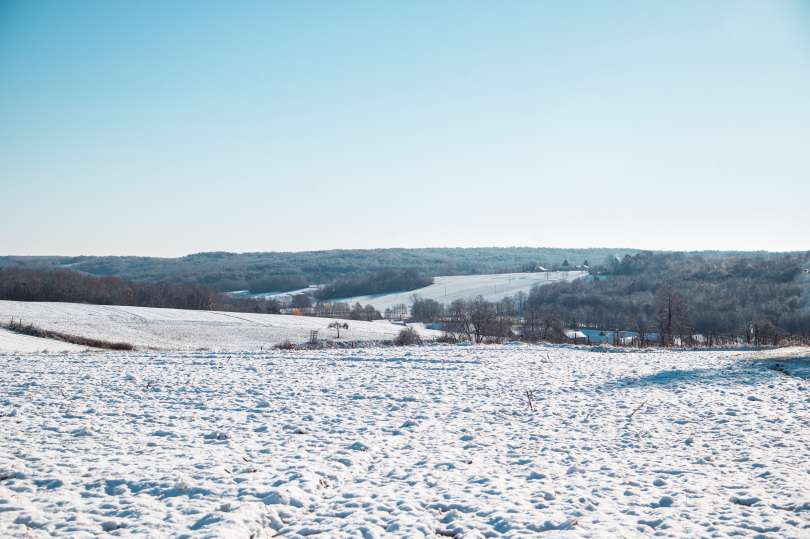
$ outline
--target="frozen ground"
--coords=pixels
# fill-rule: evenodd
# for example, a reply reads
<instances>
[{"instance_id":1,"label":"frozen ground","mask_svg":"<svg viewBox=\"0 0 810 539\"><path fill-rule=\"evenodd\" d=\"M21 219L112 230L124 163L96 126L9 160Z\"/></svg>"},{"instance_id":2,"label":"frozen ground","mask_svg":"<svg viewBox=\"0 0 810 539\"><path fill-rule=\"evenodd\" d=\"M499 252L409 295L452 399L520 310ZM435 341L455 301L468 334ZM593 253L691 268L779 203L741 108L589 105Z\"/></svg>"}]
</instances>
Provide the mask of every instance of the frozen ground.
<instances>
[{"instance_id":1,"label":"frozen ground","mask_svg":"<svg viewBox=\"0 0 810 539\"><path fill-rule=\"evenodd\" d=\"M7 322L12 318L49 330L109 341L123 341L141 348L152 348L170 350L259 350L287 340L297 343L308 341L311 330L317 330L321 339L335 339L334 330L327 329L330 319L297 316L186 310L44 302L26 302L0 301L0 321ZM403 327L384 321L371 322L347 321L349 330L341 330L341 340L373 341L394 339ZM80 348L51 340L9 335L4 331L0 336L0 351L74 350ZM425 337L435 337L441 333L423 329L418 329Z\"/></svg>"},{"instance_id":2,"label":"frozen ground","mask_svg":"<svg viewBox=\"0 0 810 539\"><path fill-rule=\"evenodd\" d=\"M507 345L253 353L158 352L0 355L0 537L88 537L106 532L116 536L187 537L727 537L810 537L810 393L807 381L773 368L779 361L758 361L752 352L602 352L566 347Z\"/></svg>"},{"instance_id":3,"label":"frozen ground","mask_svg":"<svg viewBox=\"0 0 810 539\"><path fill-rule=\"evenodd\" d=\"M0 328L0 351L29 353L34 352L43 352L82 351L84 347L64 342L49 339L45 339L16 333Z\"/></svg>"},{"instance_id":4,"label":"frozen ground","mask_svg":"<svg viewBox=\"0 0 810 539\"><path fill-rule=\"evenodd\" d=\"M569 281L585 276L588 272L578 271L568 272L516 273L457 276L439 276L434 278L434 284L412 291L354 297L341 300L352 303L359 302L364 305L370 304L381 311L399 304L410 306L412 296L416 294L425 299L433 299L442 303L448 304L457 299L471 299L480 295L489 301L497 301L506 296L511 296L520 292L528 294L534 285L544 285L552 282Z\"/></svg>"}]
</instances>

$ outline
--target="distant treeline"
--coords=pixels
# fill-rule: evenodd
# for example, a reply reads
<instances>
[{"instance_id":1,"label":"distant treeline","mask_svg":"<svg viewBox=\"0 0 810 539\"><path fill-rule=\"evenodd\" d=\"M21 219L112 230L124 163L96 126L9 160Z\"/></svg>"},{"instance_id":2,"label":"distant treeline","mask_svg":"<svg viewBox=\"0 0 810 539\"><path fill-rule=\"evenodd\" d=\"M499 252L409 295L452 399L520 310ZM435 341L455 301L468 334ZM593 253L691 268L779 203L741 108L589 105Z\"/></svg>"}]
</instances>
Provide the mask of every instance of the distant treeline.
<instances>
[{"instance_id":1,"label":"distant treeline","mask_svg":"<svg viewBox=\"0 0 810 539\"><path fill-rule=\"evenodd\" d=\"M179 309L278 312L278 304L274 302L260 302L231 298L199 285L183 283L134 283L115 277L98 277L64 269L50 270L36 270L12 267L0 269L0 299L16 301L47 301L85 303L89 304L181 308Z\"/></svg>"},{"instance_id":2,"label":"distant treeline","mask_svg":"<svg viewBox=\"0 0 810 539\"><path fill-rule=\"evenodd\" d=\"M385 269L368 274L350 275L341 277L319 289L315 295L318 300L327 300L337 298L346 298L356 296L415 290L433 284L433 278L425 275L414 269Z\"/></svg>"},{"instance_id":3,"label":"distant treeline","mask_svg":"<svg viewBox=\"0 0 810 539\"><path fill-rule=\"evenodd\" d=\"M283 292L301 289L309 286L310 282L300 274L284 274L282 275L272 275L260 277L250 277L247 281L247 290L252 293L273 292Z\"/></svg>"},{"instance_id":4,"label":"distant treeline","mask_svg":"<svg viewBox=\"0 0 810 539\"><path fill-rule=\"evenodd\" d=\"M738 338L759 344L779 342L780 336L810 336L810 276L805 271L810 258L808 254L777 257L733 257L711 258L673 254L642 253L610 262L600 273L588 280L554 284L533 290L527 302L527 308L554 312L569 325L632 330L642 333L657 332L664 342L694 334L703 335L710 342Z\"/></svg>"},{"instance_id":5,"label":"distant treeline","mask_svg":"<svg viewBox=\"0 0 810 539\"><path fill-rule=\"evenodd\" d=\"M653 333L658 344L712 344L725 343L778 344L786 339L810 341L810 253L780 256L702 256L682 254L655 254L647 252L621 258L609 258L603 266L594 268L588 278L534 287L529 295L520 294L492 303L479 299L443 305L428 299L416 299L411 308L412 319L422 321L443 321L452 332L478 340L522 337L528 340L566 340L564 330L584 327L635 332L642 345Z\"/></svg>"},{"instance_id":6,"label":"distant treeline","mask_svg":"<svg viewBox=\"0 0 810 539\"><path fill-rule=\"evenodd\" d=\"M632 249L565 249L510 247L506 248L445 248L338 250L285 253L280 252L248 253L209 252L174 258L89 256L69 257L0 257L0 267L23 267L33 269L48 269L67 268L97 276L114 276L140 283L174 282L201 285L216 291L249 290L253 292L281 292L302 288L312 284L327 285L345 277L371 274L388 269L415 270L426 276L482 274L520 271L540 265L551 267L568 260L572 264L582 264L585 260L598 261L610 255L622 256L639 252Z\"/></svg>"}]
</instances>

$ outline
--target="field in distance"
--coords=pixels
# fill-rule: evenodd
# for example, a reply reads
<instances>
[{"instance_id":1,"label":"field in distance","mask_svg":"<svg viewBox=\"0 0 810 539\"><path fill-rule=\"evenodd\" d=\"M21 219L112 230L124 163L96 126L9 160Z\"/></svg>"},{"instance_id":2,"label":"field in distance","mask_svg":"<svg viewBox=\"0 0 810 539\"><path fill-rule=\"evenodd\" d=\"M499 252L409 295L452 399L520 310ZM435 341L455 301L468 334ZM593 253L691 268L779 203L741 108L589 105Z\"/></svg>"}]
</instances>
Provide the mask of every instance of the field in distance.
<instances>
[{"instance_id":1,"label":"field in distance","mask_svg":"<svg viewBox=\"0 0 810 539\"><path fill-rule=\"evenodd\" d=\"M432 299L447 305L458 299L469 300L481 295L488 301L497 301L506 296L511 296L521 292L528 294L534 286L550 284L554 282L571 281L587 275L586 271L569 271L563 272L502 273L496 274L448 276L438 276L434 278L434 284L415 290L374 295L357 296L334 301L358 302L363 305L370 304L381 312L388 308L401 304L410 305L412 296L417 295L424 299Z\"/></svg>"}]
</instances>

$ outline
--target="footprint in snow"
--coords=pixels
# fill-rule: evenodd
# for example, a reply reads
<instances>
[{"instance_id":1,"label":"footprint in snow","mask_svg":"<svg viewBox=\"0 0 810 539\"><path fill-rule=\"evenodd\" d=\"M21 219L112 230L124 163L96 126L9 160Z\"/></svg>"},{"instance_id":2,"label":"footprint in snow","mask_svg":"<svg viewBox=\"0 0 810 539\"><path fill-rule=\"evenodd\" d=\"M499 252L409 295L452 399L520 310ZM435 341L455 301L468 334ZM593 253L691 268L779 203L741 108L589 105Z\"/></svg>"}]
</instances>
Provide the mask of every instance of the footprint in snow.
<instances>
[{"instance_id":1,"label":"footprint in snow","mask_svg":"<svg viewBox=\"0 0 810 539\"><path fill-rule=\"evenodd\" d=\"M355 442L351 444L348 448L355 451L368 451L369 447L365 444L359 441L355 441Z\"/></svg>"},{"instance_id":2,"label":"footprint in snow","mask_svg":"<svg viewBox=\"0 0 810 539\"><path fill-rule=\"evenodd\" d=\"M760 501L760 498L753 496L749 497L733 496L730 499L731 502L739 505L748 506L752 506L756 504Z\"/></svg>"},{"instance_id":3,"label":"footprint in snow","mask_svg":"<svg viewBox=\"0 0 810 539\"><path fill-rule=\"evenodd\" d=\"M671 507L674 503L673 497L667 496L662 496L658 501L650 504L651 507L656 508L667 507Z\"/></svg>"}]
</instances>

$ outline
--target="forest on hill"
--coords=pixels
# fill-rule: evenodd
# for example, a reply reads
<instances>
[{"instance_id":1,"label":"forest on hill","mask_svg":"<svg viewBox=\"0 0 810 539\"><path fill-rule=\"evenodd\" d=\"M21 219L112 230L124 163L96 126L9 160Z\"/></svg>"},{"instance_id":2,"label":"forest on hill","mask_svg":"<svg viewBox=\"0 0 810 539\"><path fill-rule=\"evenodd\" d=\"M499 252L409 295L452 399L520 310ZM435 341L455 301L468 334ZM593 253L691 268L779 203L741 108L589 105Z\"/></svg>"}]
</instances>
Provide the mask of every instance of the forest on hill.
<instances>
[{"instance_id":1,"label":"forest on hill","mask_svg":"<svg viewBox=\"0 0 810 539\"><path fill-rule=\"evenodd\" d=\"M137 283L116 277L99 277L65 269L34 269L14 267L0 267L0 300L19 301L40 301L170 308L198 310L217 310L251 312L278 312L278 305L273 302L235 298L216 292L197 284L169 282L155 283Z\"/></svg>"},{"instance_id":2,"label":"forest on hill","mask_svg":"<svg viewBox=\"0 0 810 539\"><path fill-rule=\"evenodd\" d=\"M458 333L475 334L477 339L492 338L496 340L511 337L514 327L521 327L519 336L528 340L565 340L565 329L591 328L633 332L642 342L653 339L660 344L686 343L699 344L778 344L786 339L802 342L810 341L810 253L787 254L779 256L755 255L705 255L642 252L635 255L608 259L604 264L592 267L587 278L534 287L530 293L505 298L499 302L486 302L480 298L443 305L435 301L416 298L411 309L412 319L420 321L442 321Z\"/></svg>"},{"instance_id":3,"label":"forest on hill","mask_svg":"<svg viewBox=\"0 0 810 539\"><path fill-rule=\"evenodd\" d=\"M737 337L755 338L762 341L777 341L779 335L795 335L810 336L810 275L807 270L810 259L808 254L777 257L710 257L667 254L642 253L614 261L593 278L581 282L561 283L533 290L528 302L539 310L554 311L571 326L594 325L605 328L634 330L641 333L656 332L668 337L699 334L713 341Z\"/></svg>"},{"instance_id":4,"label":"forest on hill","mask_svg":"<svg viewBox=\"0 0 810 539\"><path fill-rule=\"evenodd\" d=\"M303 288L311 284L330 285L343 289L352 288L352 282L364 279L371 282L370 276L389 270L414 270L423 276L422 280L440 275L466 275L523 271L539 265L550 266L560 265L567 260L572 264L581 264L585 261L600 262L610 256L622 256L639 252L633 249L572 249L509 247L505 248L446 248L384 249L241 253L215 252L200 253L177 258L93 256L57 257L0 256L0 267L21 267L33 269L48 269L65 268L100 277L119 277L133 282L152 283L168 282L198 284L219 292L246 290L253 292L281 292Z\"/></svg>"}]
</instances>

